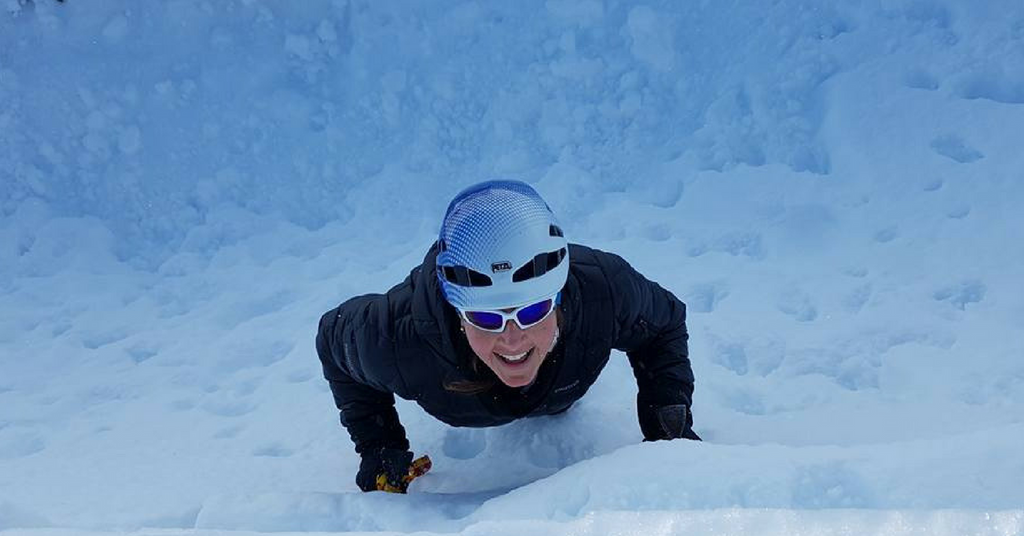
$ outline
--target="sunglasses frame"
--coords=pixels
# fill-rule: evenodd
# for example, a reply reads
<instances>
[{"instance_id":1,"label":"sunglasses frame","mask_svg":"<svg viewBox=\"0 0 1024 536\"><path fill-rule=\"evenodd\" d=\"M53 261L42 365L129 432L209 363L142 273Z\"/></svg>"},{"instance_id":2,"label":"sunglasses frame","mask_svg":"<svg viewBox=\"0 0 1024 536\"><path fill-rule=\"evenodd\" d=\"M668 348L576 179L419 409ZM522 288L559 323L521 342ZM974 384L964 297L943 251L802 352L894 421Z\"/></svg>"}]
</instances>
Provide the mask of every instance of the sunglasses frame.
<instances>
[{"instance_id":1,"label":"sunglasses frame","mask_svg":"<svg viewBox=\"0 0 1024 536\"><path fill-rule=\"evenodd\" d=\"M514 308L511 312L506 312L499 310L475 310L457 309L462 319L476 329L492 333L500 333L504 331L508 321L512 320L520 329L525 330L535 326L543 321L552 314L559 305L561 292L559 292L548 298ZM524 309L528 308L549 300L553 303L546 314L535 322L525 326L521 322L518 317L518 313ZM489 329L478 325L469 318L467 313L472 312L480 312L498 315L502 317L502 322L500 327L496 329Z\"/></svg>"}]
</instances>

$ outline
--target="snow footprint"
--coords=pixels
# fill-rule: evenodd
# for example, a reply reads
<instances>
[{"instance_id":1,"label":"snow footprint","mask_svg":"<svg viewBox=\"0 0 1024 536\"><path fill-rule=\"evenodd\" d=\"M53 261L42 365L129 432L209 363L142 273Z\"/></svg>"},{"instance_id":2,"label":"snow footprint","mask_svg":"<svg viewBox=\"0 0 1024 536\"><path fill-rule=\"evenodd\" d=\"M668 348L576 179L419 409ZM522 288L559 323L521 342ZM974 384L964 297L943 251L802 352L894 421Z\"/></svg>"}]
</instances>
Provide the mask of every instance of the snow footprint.
<instances>
[{"instance_id":1,"label":"snow footprint","mask_svg":"<svg viewBox=\"0 0 1024 536\"><path fill-rule=\"evenodd\" d=\"M747 374L748 370L748 362L746 352L744 345L736 343L724 343L717 345L714 355L712 357L712 361L730 370L736 374L741 376Z\"/></svg>"},{"instance_id":2,"label":"snow footprint","mask_svg":"<svg viewBox=\"0 0 1024 536\"><path fill-rule=\"evenodd\" d=\"M695 244L688 248L687 255L691 257L699 257L711 252L717 252L726 253L735 257L742 256L754 260L763 260L766 254L763 245L762 236L755 232L736 232L720 236L710 243L704 242Z\"/></svg>"},{"instance_id":3,"label":"snow footprint","mask_svg":"<svg viewBox=\"0 0 1024 536\"><path fill-rule=\"evenodd\" d=\"M662 222L645 226L642 231L644 237L655 242L664 242L672 238L672 231L670 227Z\"/></svg>"},{"instance_id":4,"label":"snow footprint","mask_svg":"<svg viewBox=\"0 0 1024 536\"><path fill-rule=\"evenodd\" d=\"M872 295L873 291L872 285L868 284L863 284L855 287L851 290L842 298L841 303L843 307L847 312L854 313L859 313L868 302Z\"/></svg>"},{"instance_id":5,"label":"snow footprint","mask_svg":"<svg viewBox=\"0 0 1024 536\"><path fill-rule=\"evenodd\" d=\"M728 341L712 335L711 340L713 347L712 361L740 376L750 373L765 377L779 368L785 359L785 345L769 338L757 338L753 340L735 341Z\"/></svg>"},{"instance_id":6,"label":"snow footprint","mask_svg":"<svg viewBox=\"0 0 1024 536\"><path fill-rule=\"evenodd\" d=\"M983 158L984 154L967 144L963 139L958 136L950 134L937 137L932 140L930 147L938 154L946 157L960 163L969 163L974 162Z\"/></svg>"},{"instance_id":7,"label":"snow footprint","mask_svg":"<svg viewBox=\"0 0 1024 536\"><path fill-rule=\"evenodd\" d=\"M91 333L83 336L82 343L85 348L92 350L96 350L108 345L122 340L126 338L128 334L118 331L113 332L105 332Z\"/></svg>"},{"instance_id":8,"label":"snow footprint","mask_svg":"<svg viewBox=\"0 0 1024 536\"><path fill-rule=\"evenodd\" d=\"M140 364L154 357L159 353L157 350L143 346L134 346L126 350L126 351L134 363Z\"/></svg>"},{"instance_id":9,"label":"snow footprint","mask_svg":"<svg viewBox=\"0 0 1024 536\"><path fill-rule=\"evenodd\" d=\"M718 303L729 296L729 291L722 283L703 283L692 286L685 295L688 309L693 312L704 313L709 313L714 311Z\"/></svg>"},{"instance_id":10,"label":"snow footprint","mask_svg":"<svg viewBox=\"0 0 1024 536\"><path fill-rule=\"evenodd\" d=\"M486 431L481 429L455 428L448 431L445 436L442 448L443 453L450 458L464 460L473 458L479 455L486 449L487 444Z\"/></svg>"},{"instance_id":11,"label":"snow footprint","mask_svg":"<svg viewBox=\"0 0 1024 536\"><path fill-rule=\"evenodd\" d=\"M40 452L46 448L46 444L42 437L36 434L26 433L12 434L8 434L0 440L0 460L22 458Z\"/></svg>"},{"instance_id":12,"label":"snow footprint","mask_svg":"<svg viewBox=\"0 0 1024 536\"><path fill-rule=\"evenodd\" d=\"M975 279L967 280L938 289L933 294L933 298L938 301L944 301L949 303L958 309L965 310L968 304L979 303L983 300L987 291L986 285L982 281Z\"/></svg>"},{"instance_id":13,"label":"snow footprint","mask_svg":"<svg viewBox=\"0 0 1024 536\"><path fill-rule=\"evenodd\" d=\"M231 439L236 437L240 434L244 427L238 426L229 426L219 430L212 436L216 439Z\"/></svg>"},{"instance_id":14,"label":"snow footprint","mask_svg":"<svg viewBox=\"0 0 1024 536\"><path fill-rule=\"evenodd\" d=\"M904 84L908 87L914 89L919 89L933 91L939 89L940 83L936 77L924 69L914 69L905 73L903 77Z\"/></svg>"},{"instance_id":15,"label":"snow footprint","mask_svg":"<svg viewBox=\"0 0 1024 536\"><path fill-rule=\"evenodd\" d=\"M779 297L776 306L779 311L791 317L800 322L807 322L814 321L818 316L818 311L810 296L798 289L792 289Z\"/></svg>"},{"instance_id":16,"label":"snow footprint","mask_svg":"<svg viewBox=\"0 0 1024 536\"><path fill-rule=\"evenodd\" d=\"M944 181L939 178L930 178L923 183L921 187L923 191L928 192L935 192L940 190L944 185Z\"/></svg>"},{"instance_id":17,"label":"snow footprint","mask_svg":"<svg viewBox=\"0 0 1024 536\"><path fill-rule=\"evenodd\" d=\"M252 412L256 409L256 404L249 400L245 399L241 399L225 396L217 396L203 403L202 409L213 415L221 417L240 417L248 414Z\"/></svg>"},{"instance_id":18,"label":"snow footprint","mask_svg":"<svg viewBox=\"0 0 1024 536\"><path fill-rule=\"evenodd\" d=\"M899 237L899 229L895 226L890 226L876 231L873 237L874 240L879 243L889 243Z\"/></svg>"},{"instance_id":19,"label":"snow footprint","mask_svg":"<svg viewBox=\"0 0 1024 536\"><path fill-rule=\"evenodd\" d=\"M994 69L984 69L966 77L961 81L958 93L960 97L970 100L979 99L985 99L1006 104L1024 104L1024 77L1012 77Z\"/></svg>"},{"instance_id":20,"label":"snow footprint","mask_svg":"<svg viewBox=\"0 0 1024 536\"><path fill-rule=\"evenodd\" d=\"M253 451L253 455L259 457L266 457L281 458L293 456L294 451L287 447L278 443L272 443L261 446Z\"/></svg>"},{"instance_id":21,"label":"snow footprint","mask_svg":"<svg viewBox=\"0 0 1024 536\"><path fill-rule=\"evenodd\" d=\"M738 387L730 387L717 394L722 405L736 412L746 415L761 416L767 414L764 402L766 398L763 393L750 388Z\"/></svg>"},{"instance_id":22,"label":"snow footprint","mask_svg":"<svg viewBox=\"0 0 1024 536\"><path fill-rule=\"evenodd\" d=\"M960 203L962 204L957 204L949 208L945 215L951 219L964 219L970 214L971 210L971 206L966 204Z\"/></svg>"},{"instance_id":23,"label":"snow footprint","mask_svg":"<svg viewBox=\"0 0 1024 536\"><path fill-rule=\"evenodd\" d=\"M303 383L312 380L317 376L315 372L309 369L302 369L300 370L296 370L291 372L286 375L286 381L290 383Z\"/></svg>"}]
</instances>

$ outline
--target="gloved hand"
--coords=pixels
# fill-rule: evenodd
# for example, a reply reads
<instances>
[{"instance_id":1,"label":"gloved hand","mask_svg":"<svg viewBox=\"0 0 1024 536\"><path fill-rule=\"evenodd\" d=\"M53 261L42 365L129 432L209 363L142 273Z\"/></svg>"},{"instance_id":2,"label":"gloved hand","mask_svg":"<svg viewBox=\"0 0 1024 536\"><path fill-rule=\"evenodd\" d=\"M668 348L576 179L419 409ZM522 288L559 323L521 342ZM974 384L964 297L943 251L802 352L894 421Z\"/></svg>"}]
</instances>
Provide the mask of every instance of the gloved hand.
<instances>
[{"instance_id":1,"label":"gloved hand","mask_svg":"<svg viewBox=\"0 0 1024 536\"><path fill-rule=\"evenodd\" d=\"M391 486L404 492L407 486L403 481L403 477L407 475L413 458L413 453L407 450L388 448L384 448L365 453L362 457L359 470L356 476L356 483L363 492L378 491L377 481L379 475L383 474L387 483Z\"/></svg>"},{"instance_id":2,"label":"gloved hand","mask_svg":"<svg viewBox=\"0 0 1024 536\"><path fill-rule=\"evenodd\" d=\"M390 448L384 448L364 454L356 478L356 483L363 492L376 491L384 491L394 493L406 493L409 483L414 479L426 473L431 467L431 460L425 455L413 462L413 453L407 450Z\"/></svg>"},{"instance_id":3,"label":"gloved hand","mask_svg":"<svg viewBox=\"0 0 1024 536\"><path fill-rule=\"evenodd\" d=\"M692 429L692 420L687 404L675 404L658 407L651 407L648 412L641 412L641 426L645 435L645 441L668 440L682 438L697 440L701 440Z\"/></svg>"}]
</instances>

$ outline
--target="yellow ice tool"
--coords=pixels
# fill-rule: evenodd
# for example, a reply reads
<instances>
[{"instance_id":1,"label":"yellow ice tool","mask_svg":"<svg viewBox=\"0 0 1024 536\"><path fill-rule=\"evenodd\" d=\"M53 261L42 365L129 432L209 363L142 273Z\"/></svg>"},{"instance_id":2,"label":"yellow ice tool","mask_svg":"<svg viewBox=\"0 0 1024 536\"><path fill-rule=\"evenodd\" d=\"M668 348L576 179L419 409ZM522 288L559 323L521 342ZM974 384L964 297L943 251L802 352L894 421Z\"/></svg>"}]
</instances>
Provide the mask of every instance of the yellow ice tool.
<instances>
[{"instance_id":1,"label":"yellow ice tool","mask_svg":"<svg viewBox=\"0 0 1024 536\"><path fill-rule=\"evenodd\" d=\"M425 455L411 462L407 476L403 476L401 486L393 486L389 484L385 473L379 474L376 479L377 490L393 493L406 493L409 485L413 480L427 473L432 468L432 463L429 457Z\"/></svg>"}]
</instances>

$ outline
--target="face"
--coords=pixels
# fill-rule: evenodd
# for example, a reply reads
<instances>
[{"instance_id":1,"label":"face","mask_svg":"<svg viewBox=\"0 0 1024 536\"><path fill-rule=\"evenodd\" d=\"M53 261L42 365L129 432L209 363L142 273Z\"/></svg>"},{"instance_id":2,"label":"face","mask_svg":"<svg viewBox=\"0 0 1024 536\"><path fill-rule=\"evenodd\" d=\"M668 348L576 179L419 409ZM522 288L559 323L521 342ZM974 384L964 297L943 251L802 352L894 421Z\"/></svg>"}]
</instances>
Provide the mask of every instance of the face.
<instances>
[{"instance_id":1,"label":"face","mask_svg":"<svg viewBox=\"0 0 1024 536\"><path fill-rule=\"evenodd\" d=\"M480 360L487 365L504 384L510 387L523 387L532 383L536 378L539 368L554 345L557 328L557 314L551 314L542 321L524 330L513 321L507 321L504 330L499 333L484 331L463 320L462 324L468 342Z\"/></svg>"}]
</instances>

